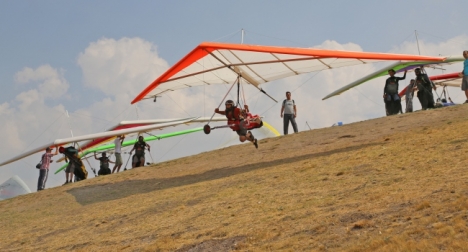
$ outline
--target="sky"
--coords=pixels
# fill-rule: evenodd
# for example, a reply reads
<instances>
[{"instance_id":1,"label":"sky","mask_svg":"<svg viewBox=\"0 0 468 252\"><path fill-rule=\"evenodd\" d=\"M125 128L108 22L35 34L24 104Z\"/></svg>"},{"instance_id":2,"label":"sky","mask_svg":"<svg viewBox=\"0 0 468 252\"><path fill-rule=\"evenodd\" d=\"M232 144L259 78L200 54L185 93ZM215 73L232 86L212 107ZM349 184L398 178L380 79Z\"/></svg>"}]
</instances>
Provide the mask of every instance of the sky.
<instances>
[{"instance_id":1,"label":"sky","mask_svg":"<svg viewBox=\"0 0 468 252\"><path fill-rule=\"evenodd\" d=\"M461 55L462 51L468 49L467 14L468 4L467 0L361 1L206 1L46 1L0 1L0 84L3 89L0 93L0 160L6 160L23 152L58 139L103 131L123 120L177 118L192 116L211 116L226 92L224 87L197 88L178 91L154 102L146 101L130 106L130 101L155 79L199 44L205 41L264 45L426 55L431 56ZM323 71L292 77L264 84L263 88L278 100L283 100L285 91L291 91L298 108L297 122L300 131L329 127L338 122L346 124L384 116L385 112L382 97L385 78L376 79L325 101L320 100L327 94L392 62L384 62ZM235 133L228 130L215 130L209 136L200 132L150 143L152 150L148 162L159 162L212 150L238 143ZM253 88L246 88L246 98L252 110L282 133L281 105L273 102ZM38 172L35 168L41 154L36 154L0 168L0 184L16 174L23 179L32 191L36 191ZM61 165L53 163L46 188L59 186L65 182L64 174L52 174ZM428 69L429 76L463 70L462 62L439 69ZM455 102L462 103L466 98L458 88L451 88L448 93ZM203 126L192 124L166 129L152 133L157 134ZM255 133L258 138L271 137L271 133L264 130ZM400 82L400 89L408 83L415 73L408 73L407 80ZM86 165L92 178L89 166L99 167L95 160ZM414 109L421 109L416 100ZM124 163L129 155L123 155Z\"/></svg>"}]
</instances>

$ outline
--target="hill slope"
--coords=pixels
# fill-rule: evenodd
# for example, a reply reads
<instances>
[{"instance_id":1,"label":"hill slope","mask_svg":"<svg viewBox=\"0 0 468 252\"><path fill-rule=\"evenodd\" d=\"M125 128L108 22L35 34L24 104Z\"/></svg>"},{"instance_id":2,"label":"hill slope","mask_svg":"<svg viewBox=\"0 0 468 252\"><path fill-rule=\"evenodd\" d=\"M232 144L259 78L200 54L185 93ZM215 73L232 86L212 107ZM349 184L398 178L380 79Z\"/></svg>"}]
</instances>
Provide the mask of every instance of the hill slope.
<instances>
[{"instance_id":1,"label":"hill slope","mask_svg":"<svg viewBox=\"0 0 468 252\"><path fill-rule=\"evenodd\" d=\"M0 251L34 250L38 251L65 250L88 251L118 250L131 251L279 251L343 250L352 251L431 251L448 250L459 251L468 247L468 188L465 151L467 146L468 105L452 107L381 118L342 126L302 132L293 135L261 140L258 151L250 144L231 147L124 172L50 189L0 202Z\"/></svg>"}]
</instances>

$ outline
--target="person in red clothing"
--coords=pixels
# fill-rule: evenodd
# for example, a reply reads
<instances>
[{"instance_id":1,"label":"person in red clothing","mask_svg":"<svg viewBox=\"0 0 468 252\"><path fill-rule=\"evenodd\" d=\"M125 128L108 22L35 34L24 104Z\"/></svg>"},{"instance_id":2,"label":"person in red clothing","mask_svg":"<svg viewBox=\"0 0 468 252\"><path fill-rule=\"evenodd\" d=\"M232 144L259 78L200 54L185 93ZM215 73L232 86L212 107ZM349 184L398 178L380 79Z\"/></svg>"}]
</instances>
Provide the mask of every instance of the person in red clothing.
<instances>
[{"instance_id":1,"label":"person in red clothing","mask_svg":"<svg viewBox=\"0 0 468 252\"><path fill-rule=\"evenodd\" d=\"M249 130L253 129L258 128L260 128L264 125L260 116L251 114L249 110L248 105L244 105L244 109L242 110L242 114L246 120L246 128ZM248 132L249 133L251 131L248 131Z\"/></svg>"},{"instance_id":2,"label":"person in red clothing","mask_svg":"<svg viewBox=\"0 0 468 252\"><path fill-rule=\"evenodd\" d=\"M229 127L234 131L236 131L239 136L239 141L244 143L246 139L247 140L253 143L256 148L258 148L257 138L256 140L253 135L249 129L253 129L252 125L253 126L257 126L255 121L250 121L252 120L246 118L246 112L248 112L248 106L244 104L245 112L239 108L237 108L232 100L227 100L225 103L226 108L225 111L221 111L217 108L215 109L215 113L225 115L228 121L228 125L232 125Z\"/></svg>"}]
</instances>

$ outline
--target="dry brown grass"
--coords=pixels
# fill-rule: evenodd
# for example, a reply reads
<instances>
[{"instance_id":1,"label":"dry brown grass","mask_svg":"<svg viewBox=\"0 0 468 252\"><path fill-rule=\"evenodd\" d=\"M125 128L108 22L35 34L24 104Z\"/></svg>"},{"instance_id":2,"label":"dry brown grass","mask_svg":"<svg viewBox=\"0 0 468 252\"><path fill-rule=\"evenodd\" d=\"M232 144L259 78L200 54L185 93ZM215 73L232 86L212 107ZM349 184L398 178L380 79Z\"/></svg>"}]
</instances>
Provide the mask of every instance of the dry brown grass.
<instances>
[{"instance_id":1,"label":"dry brown grass","mask_svg":"<svg viewBox=\"0 0 468 252\"><path fill-rule=\"evenodd\" d=\"M296 251L460 251L468 249L468 190L467 175L468 104L453 107L376 119L342 126L309 131L287 136L262 140L257 151L250 145L235 146L142 168L43 191L0 202L0 251L55 251L59 250L96 251Z\"/></svg>"}]
</instances>

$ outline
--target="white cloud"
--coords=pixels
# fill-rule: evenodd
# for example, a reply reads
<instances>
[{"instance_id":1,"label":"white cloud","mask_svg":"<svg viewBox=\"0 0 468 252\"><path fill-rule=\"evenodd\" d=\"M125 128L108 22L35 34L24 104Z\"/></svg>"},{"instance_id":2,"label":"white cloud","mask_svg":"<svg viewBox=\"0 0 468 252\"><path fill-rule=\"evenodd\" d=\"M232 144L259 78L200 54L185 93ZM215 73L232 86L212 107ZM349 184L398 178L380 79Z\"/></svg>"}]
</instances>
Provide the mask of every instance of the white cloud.
<instances>
[{"instance_id":1,"label":"white cloud","mask_svg":"<svg viewBox=\"0 0 468 252\"><path fill-rule=\"evenodd\" d=\"M166 61L160 58L158 55L156 46L151 43L140 38L124 38L117 40L104 38L92 43L78 56L78 65L82 68L85 86L100 90L105 94L114 96L123 93L135 95L153 80L169 67Z\"/></svg>"},{"instance_id":2,"label":"white cloud","mask_svg":"<svg viewBox=\"0 0 468 252\"><path fill-rule=\"evenodd\" d=\"M458 56L462 57L462 53L465 48L468 48L468 35L462 35L437 43L433 42L429 42L420 38L419 43L419 49L422 55L445 56L451 56L449 55ZM418 49L418 44L414 41L412 42L404 42L399 46L392 48L391 53L415 54L419 54Z\"/></svg>"},{"instance_id":3,"label":"white cloud","mask_svg":"<svg viewBox=\"0 0 468 252\"><path fill-rule=\"evenodd\" d=\"M351 43L341 44L336 41L332 40L327 40L322 43L322 44L315 46L312 47L315 48L320 48L332 50L339 50L358 51L363 51L361 46L358 45L354 43Z\"/></svg>"},{"instance_id":4,"label":"white cloud","mask_svg":"<svg viewBox=\"0 0 468 252\"><path fill-rule=\"evenodd\" d=\"M39 100L42 100L46 98L51 98L55 99L59 98L67 92L69 85L67 81L65 80L63 72L53 68L49 65L43 65L35 69L27 67L15 74L15 81L20 84L31 83L37 85L37 93L33 94L35 92L28 91L23 96ZM26 102L30 104L30 101Z\"/></svg>"},{"instance_id":5,"label":"white cloud","mask_svg":"<svg viewBox=\"0 0 468 252\"><path fill-rule=\"evenodd\" d=\"M13 112L11 108L10 107L9 103L6 102L0 105L0 115L4 116L5 115L11 115Z\"/></svg>"}]
</instances>

